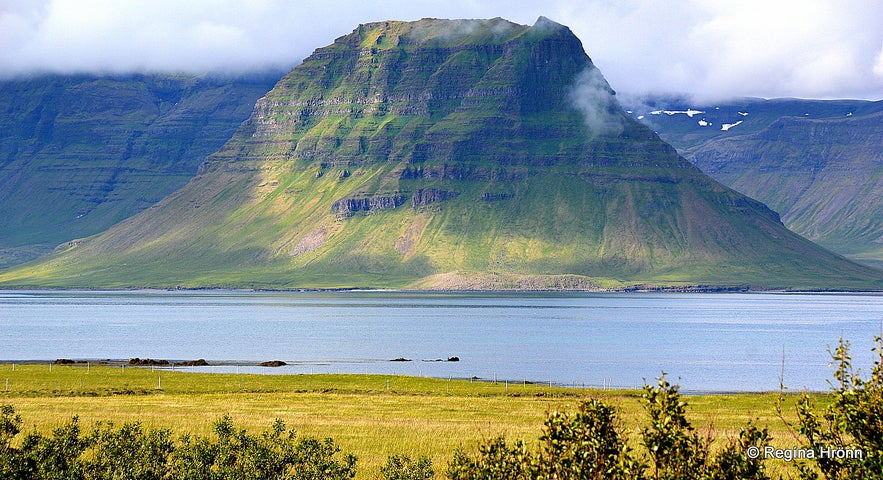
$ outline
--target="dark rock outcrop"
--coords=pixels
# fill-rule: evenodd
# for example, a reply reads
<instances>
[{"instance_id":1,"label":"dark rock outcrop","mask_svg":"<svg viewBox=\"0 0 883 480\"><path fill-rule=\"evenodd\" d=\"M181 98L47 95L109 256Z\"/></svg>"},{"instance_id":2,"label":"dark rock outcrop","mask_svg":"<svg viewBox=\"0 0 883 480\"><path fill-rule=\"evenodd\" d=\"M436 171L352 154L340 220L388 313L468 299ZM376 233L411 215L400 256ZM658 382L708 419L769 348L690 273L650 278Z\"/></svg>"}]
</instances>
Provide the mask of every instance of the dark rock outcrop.
<instances>
[{"instance_id":1,"label":"dark rock outcrop","mask_svg":"<svg viewBox=\"0 0 883 480\"><path fill-rule=\"evenodd\" d=\"M491 202L509 199L515 196L509 193L491 193L487 192L482 194L481 199L487 202Z\"/></svg>"},{"instance_id":2,"label":"dark rock outcrop","mask_svg":"<svg viewBox=\"0 0 883 480\"><path fill-rule=\"evenodd\" d=\"M160 359L142 358L135 357L128 360L128 365L135 366L168 366L172 364L167 360Z\"/></svg>"},{"instance_id":3,"label":"dark rock outcrop","mask_svg":"<svg viewBox=\"0 0 883 480\"><path fill-rule=\"evenodd\" d=\"M394 209L404 204L407 200L407 196L401 195L393 195L389 196L379 196L359 198L347 198L336 201L331 205L331 213L348 215L357 212L366 212L374 210Z\"/></svg>"},{"instance_id":4,"label":"dark rock outcrop","mask_svg":"<svg viewBox=\"0 0 883 480\"><path fill-rule=\"evenodd\" d=\"M424 189L417 189L411 197L411 205L414 207L418 207L428 205L434 203L443 201L457 197L459 194L458 192L446 191L433 188L428 188Z\"/></svg>"},{"instance_id":5,"label":"dark rock outcrop","mask_svg":"<svg viewBox=\"0 0 883 480\"><path fill-rule=\"evenodd\" d=\"M287 363L283 361L278 360L275 360L271 361L267 361L259 363L259 366L266 367L279 367L287 365Z\"/></svg>"},{"instance_id":6,"label":"dark rock outcrop","mask_svg":"<svg viewBox=\"0 0 883 480\"><path fill-rule=\"evenodd\" d=\"M179 362L174 365L179 366L186 366L190 367L195 366L209 366L208 362L204 359L196 359L198 360L194 360Z\"/></svg>"}]
</instances>

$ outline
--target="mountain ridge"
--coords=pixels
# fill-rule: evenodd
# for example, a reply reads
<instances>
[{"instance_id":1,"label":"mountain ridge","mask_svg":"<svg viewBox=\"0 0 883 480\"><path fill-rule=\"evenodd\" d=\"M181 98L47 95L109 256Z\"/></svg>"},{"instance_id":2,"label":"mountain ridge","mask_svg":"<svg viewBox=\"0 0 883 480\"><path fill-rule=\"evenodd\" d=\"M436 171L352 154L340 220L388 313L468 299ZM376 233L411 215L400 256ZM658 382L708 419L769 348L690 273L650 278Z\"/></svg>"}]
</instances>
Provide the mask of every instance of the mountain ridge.
<instances>
[{"instance_id":1,"label":"mountain ridge","mask_svg":"<svg viewBox=\"0 0 883 480\"><path fill-rule=\"evenodd\" d=\"M205 157L219 148L251 113L254 101L272 87L269 74L229 77L159 74L110 75L85 75L40 75L0 81L0 266L21 261L50 251L60 243L96 233L149 206L183 185L194 175Z\"/></svg>"},{"instance_id":2,"label":"mountain ridge","mask_svg":"<svg viewBox=\"0 0 883 480\"><path fill-rule=\"evenodd\" d=\"M781 214L786 225L798 233L854 260L877 267L883 267L883 173L883 102L847 100L812 101L793 99L744 99L712 105L693 104L683 99L656 99L645 105L631 106L632 115L658 131L663 138L679 146L680 153L717 180L767 204Z\"/></svg>"},{"instance_id":3,"label":"mountain ridge","mask_svg":"<svg viewBox=\"0 0 883 480\"><path fill-rule=\"evenodd\" d=\"M256 104L253 115L219 151L208 158L192 181L154 206L107 231L22 268L0 273L0 286L327 288L440 288L439 280L487 276L487 282L559 287L563 284L608 288L636 285L749 285L761 288L883 289L883 273L848 262L789 232L769 208L711 180L645 127L630 119L619 107L612 90L570 30L544 18L527 27L499 19L457 21L426 19L415 22L379 22L363 25L306 58Z\"/></svg>"}]
</instances>

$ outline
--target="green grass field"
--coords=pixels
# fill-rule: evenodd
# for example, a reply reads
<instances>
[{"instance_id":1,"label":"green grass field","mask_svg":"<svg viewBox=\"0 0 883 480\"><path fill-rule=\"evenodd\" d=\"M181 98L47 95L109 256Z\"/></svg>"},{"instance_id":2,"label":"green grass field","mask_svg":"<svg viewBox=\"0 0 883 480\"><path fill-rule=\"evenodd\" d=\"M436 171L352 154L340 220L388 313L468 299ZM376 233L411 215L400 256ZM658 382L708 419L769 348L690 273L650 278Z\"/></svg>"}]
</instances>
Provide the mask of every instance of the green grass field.
<instances>
[{"instance_id":1,"label":"green grass field","mask_svg":"<svg viewBox=\"0 0 883 480\"><path fill-rule=\"evenodd\" d=\"M531 385L375 375L266 375L193 373L130 367L2 364L0 368L0 404L11 404L22 418L24 429L48 432L77 416L86 428L96 421L140 422L147 428L170 428L177 437L186 433L210 436L213 422L228 413L237 426L254 431L266 430L277 417L304 435L333 438L343 451L357 455L359 478L379 478L379 469L390 455L430 456L440 479L456 448L474 450L480 442L501 435L535 444L547 412L557 409L573 410L580 400L596 396L619 408L621 421L637 446L637 428L645 421L639 391L589 390ZM749 420L769 428L775 445L788 448L799 445L775 410L777 393L687 396L691 421L702 437L707 434L722 442L737 435L740 427ZM784 411L788 420L793 421L796 395L786 395Z\"/></svg>"}]
</instances>

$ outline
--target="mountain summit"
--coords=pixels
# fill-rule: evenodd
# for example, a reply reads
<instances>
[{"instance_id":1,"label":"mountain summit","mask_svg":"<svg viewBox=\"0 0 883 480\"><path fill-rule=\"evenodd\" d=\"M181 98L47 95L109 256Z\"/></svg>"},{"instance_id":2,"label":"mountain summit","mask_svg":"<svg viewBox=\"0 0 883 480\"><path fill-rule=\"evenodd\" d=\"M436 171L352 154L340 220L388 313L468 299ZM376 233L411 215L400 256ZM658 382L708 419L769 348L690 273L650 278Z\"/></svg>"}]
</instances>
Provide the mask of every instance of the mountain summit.
<instances>
[{"instance_id":1,"label":"mountain summit","mask_svg":"<svg viewBox=\"0 0 883 480\"><path fill-rule=\"evenodd\" d=\"M883 273L847 261L788 231L769 208L711 180L619 107L616 96L569 29L542 17L532 27L497 19L390 21L365 24L306 58L257 103L251 117L221 150L209 157L191 183L144 212L95 237L65 245L40 262L0 275L4 285L103 287L151 286L295 288L326 287L468 288L589 288L649 283L662 284L749 285L770 288L883 288Z\"/></svg>"}]
</instances>

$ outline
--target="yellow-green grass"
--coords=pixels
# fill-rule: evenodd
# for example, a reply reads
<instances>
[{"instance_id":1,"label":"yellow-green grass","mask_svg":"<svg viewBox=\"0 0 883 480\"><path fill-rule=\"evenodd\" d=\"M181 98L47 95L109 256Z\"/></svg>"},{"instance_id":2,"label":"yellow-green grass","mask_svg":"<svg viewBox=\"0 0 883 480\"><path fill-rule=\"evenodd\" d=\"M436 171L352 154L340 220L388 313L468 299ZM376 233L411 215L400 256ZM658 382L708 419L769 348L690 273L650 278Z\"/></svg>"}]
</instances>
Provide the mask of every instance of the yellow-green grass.
<instances>
[{"instance_id":1,"label":"yellow-green grass","mask_svg":"<svg viewBox=\"0 0 883 480\"><path fill-rule=\"evenodd\" d=\"M359 478L378 478L380 467L390 455L430 456L438 472L442 473L456 448L474 450L481 441L500 435L536 444L547 411L558 409L572 410L584 398L599 397L619 408L623 424L637 447L637 429L646 424L638 391L588 390L532 385L374 375L285 375L207 374L116 366L75 366L21 365L0 365L0 404L12 404L27 428L47 432L78 415L84 426L103 419L118 423L139 421L148 428L169 428L176 434L210 435L213 422L228 413L237 426L254 431L267 429L277 417L304 435L333 438L343 451L358 455ZM770 428L776 445L789 448L798 445L775 410L777 393L758 394L708 395L687 397L690 418L701 435L710 434L721 441L735 436L748 419ZM793 422L795 396L787 395L783 412Z\"/></svg>"}]
</instances>

